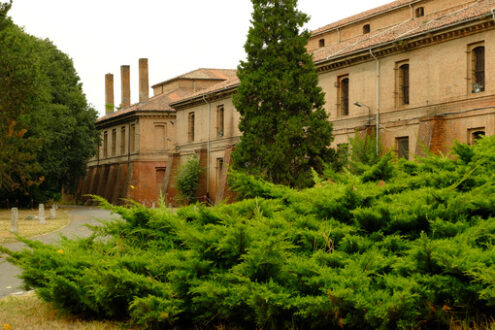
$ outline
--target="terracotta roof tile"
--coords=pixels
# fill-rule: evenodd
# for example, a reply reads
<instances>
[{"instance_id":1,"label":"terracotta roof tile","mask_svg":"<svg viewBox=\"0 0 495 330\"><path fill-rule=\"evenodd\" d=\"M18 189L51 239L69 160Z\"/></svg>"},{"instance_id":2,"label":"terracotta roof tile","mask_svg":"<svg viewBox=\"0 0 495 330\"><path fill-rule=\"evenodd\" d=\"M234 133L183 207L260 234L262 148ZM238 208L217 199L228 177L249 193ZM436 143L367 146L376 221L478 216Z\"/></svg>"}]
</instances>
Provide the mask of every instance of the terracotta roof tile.
<instances>
[{"instance_id":1,"label":"terracotta roof tile","mask_svg":"<svg viewBox=\"0 0 495 330\"><path fill-rule=\"evenodd\" d=\"M474 19L484 14L489 14L495 5L495 0L481 0L479 1L470 3L426 16L412 20L405 21L386 29L369 33L340 43L330 45L313 51L313 60L317 62L345 55L352 52L367 49L374 46L391 42L402 39L457 23L460 23Z\"/></svg>"},{"instance_id":2,"label":"terracotta roof tile","mask_svg":"<svg viewBox=\"0 0 495 330\"><path fill-rule=\"evenodd\" d=\"M160 94L152 97L145 101L141 103L137 103L123 109L113 112L98 119L97 122L105 121L106 120L124 115L132 112L141 110L146 111L175 111L170 107L170 103L174 102L192 93L191 89L178 89L166 94Z\"/></svg>"},{"instance_id":3,"label":"terracotta roof tile","mask_svg":"<svg viewBox=\"0 0 495 330\"><path fill-rule=\"evenodd\" d=\"M313 36L314 35L345 25L352 23L375 16L388 11L420 1L421 0L397 0L390 3L369 10L349 17L345 18L312 31Z\"/></svg>"}]
</instances>

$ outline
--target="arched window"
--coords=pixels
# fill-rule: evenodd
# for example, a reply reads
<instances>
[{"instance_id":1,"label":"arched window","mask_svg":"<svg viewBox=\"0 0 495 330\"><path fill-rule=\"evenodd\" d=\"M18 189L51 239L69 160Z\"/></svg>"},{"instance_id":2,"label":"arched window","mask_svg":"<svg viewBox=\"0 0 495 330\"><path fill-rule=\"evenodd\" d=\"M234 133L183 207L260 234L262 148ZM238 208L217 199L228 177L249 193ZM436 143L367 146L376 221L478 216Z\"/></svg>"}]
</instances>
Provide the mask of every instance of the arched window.
<instances>
[{"instance_id":1,"label":"arched window","mask_svg":"<svg viewBox=\"0 0 495 330\"><path fill-rule=\"evenodd\" d=\"M483 92L485 89L485 46L478 46L472 50L471 56L472 60L472 65L471 63L472 71L472 92L474 93Z\"/></svg>"},{"instance_id":2,"label":"arched window","mask_svg":"<svg viewBox=\"0 0 495 330\"><path fill-rule=\"evenodd\" d=\"M365 24L363 27L363 34L366 34L370 33L370 24Z\"/></svg>"},{"instance_id":3,"label":"arched window","mask_svg":"<svg viewBox=\"0 0 495 330\"><path fill-rule=\"evenodd\" d=\"M424 7L419 7L417 8L416 8L415 12L415 16L416 18L424 16Z\"/></svg>"}]
</instances>

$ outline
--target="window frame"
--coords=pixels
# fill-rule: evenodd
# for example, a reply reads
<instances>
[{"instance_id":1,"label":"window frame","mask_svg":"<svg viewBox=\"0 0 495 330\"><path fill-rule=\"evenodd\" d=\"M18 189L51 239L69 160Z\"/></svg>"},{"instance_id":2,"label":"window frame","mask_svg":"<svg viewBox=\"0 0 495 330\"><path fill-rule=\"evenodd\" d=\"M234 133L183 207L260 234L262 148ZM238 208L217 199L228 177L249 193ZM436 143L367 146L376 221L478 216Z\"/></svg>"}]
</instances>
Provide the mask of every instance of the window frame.
<instances>
[{"instance_id":1,"label":"window frame","mask_svg":"<svg viewBox=\"0 0 495 330\"><path fill-rule=\"evenodd\" d=\"M337 117L345 117L349 116L350 112L349 98L350 92L350 83L349 74L338 76L337 81L337 89L338 87L337 96L338 101L337 108Z\"/></svg>"},{"instance_id":2,"label":"window frame","mask_svg":"<svg viewBox=\"0 0 495 330\"><path fill-rule=\"evenodd\" d=\"M417 18L424 17L425 13L424 15L424 7L420 6L422 7L417 7L415 10L415 18Z\"/></svg>"},{"instance_id":3,"label":"window frame","mask_svg":"<svg viewBox=\"0 0 495 330\"><path fill-rule=\"evenodd\" d=\"M411 101L411 97L410 93L411 89L411 73L409 60L403 60L395 63L395 86L396 104L396 108L406 107L410 105Z\"/></svg>"},{"instance_id":4,"label":"window frame","mask_svg":"<svg viewBox=\"0 0 495 330\"><path fill-rule=\"evenodd\" d=\"M116 152L117 136L117 129L115 128L112 129L111 146L111 156L116 156Z\"/></svg>"},{"instance_id":5,"label":"window frame","mask_svg":"<svg viewBox=\"0 0 495 330\"><path fill-rule=\"evenodd\" d=\"M407 160L409 160L410 154L409 136L401 136L395 138L395 150L398 158L403 158ZM403 149L403 141L407 141L407 148ZM406 152L405 154L403 150L407 151Z\"/></svg>"},{"instance_id":6,"label":"window frame","mask_svg":"<svg viewBox=\"0 0 495 330\"><path fill-rule=\"evenodd\" d=\"M223 137L225 134L225 124L224 126L225 118L225 108L223 104L217 106L216 115L216 136L219 137Z\"/></svg>"},{"instance_id":7,"label":"window frame","mask_svg":"<svg viewBox=\"0 0 495 330\"><path fill-rule=\"evenodd\" d=\"M368 34L371 32L371 26L368 22L367 24L364 24L362 28L363 30L363 35Z\"/></svg>"},{"instance_id":8,"label":"window frame","mask_svg":"<svg viewBox=\"0 0 495 330\"><path fill-rule=\"evenodd\" d=\"M188 136L188 142L194 142L194 138L195 138L194 134L195 126L195 113L193 112L189 112L188 115L188 132L187 130Z\"/></svg>"}]
</instances>

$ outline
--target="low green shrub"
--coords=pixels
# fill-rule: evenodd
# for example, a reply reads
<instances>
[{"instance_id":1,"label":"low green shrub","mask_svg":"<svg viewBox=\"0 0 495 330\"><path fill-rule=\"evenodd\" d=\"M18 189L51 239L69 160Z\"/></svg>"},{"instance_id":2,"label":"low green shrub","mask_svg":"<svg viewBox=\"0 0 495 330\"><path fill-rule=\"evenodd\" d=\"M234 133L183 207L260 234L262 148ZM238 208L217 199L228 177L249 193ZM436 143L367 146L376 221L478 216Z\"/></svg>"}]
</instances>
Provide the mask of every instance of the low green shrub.
<instances>
[{"instance_id":1,"label":"low green shrub","mask_svg":"<svg viewBox=\"0 0 495 330\"><path fill-rule=\"evenodd\" d=\"M16 252L0 249L11 255L10 260L21 267L26 286L35 288L42 298L69 312L95 318L130 318L139 326L145 328L211 328L218 325L243 328L334 328L341 327L371 329L382 328L445 328L455 320L464 324L475 315L484 320L495 314L495 159L495 138L484 138L476 145L455 147L458 157L429 156L415 161L395 161L388 155L359 175L333 172L331 180L320 179L315 187L299 191L261 181L241 173L234 173L232 187L242 199L236 203L209 208L201 205L192 205L171 213L165 208L147 209L139 205L124 207L112 206L100 199L102 206L120 214L124 221L116 221L96 230L89 239L64 240L56 247L26 240L31 250Z\"/></svg>"}]
</instances>

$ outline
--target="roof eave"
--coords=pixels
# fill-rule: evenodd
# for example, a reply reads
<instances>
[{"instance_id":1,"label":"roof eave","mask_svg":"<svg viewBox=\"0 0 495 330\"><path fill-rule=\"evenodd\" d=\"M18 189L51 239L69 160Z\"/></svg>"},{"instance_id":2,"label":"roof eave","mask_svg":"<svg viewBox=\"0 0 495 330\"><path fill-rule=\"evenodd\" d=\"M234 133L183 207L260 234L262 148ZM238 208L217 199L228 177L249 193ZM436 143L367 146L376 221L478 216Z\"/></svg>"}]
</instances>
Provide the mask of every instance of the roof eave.
<instances>
[{"instance_id":1,"label":"roof eave","mask_svg":"<svg viewBox=\"0 0 495 330\"><path fill-rule=\"evenodd\" d=\"M389 41L382 43L363 48L347 53L341 54L343 55L330 56L324 59L315 62L316 66L322 65L330 61L334 61L355 55L365 52L369 52L370 48L372 50L390 45L400 41L416 38L420 36L428 34L450 28L455 26L464 24L469 22L476 21L488 17L492 16L491 11L476 17L465 20L460 21L433 29L425 31L415 34L406 36Z\"/></svg>"}]
</instances>

